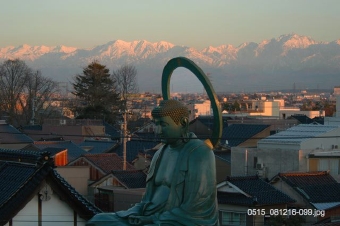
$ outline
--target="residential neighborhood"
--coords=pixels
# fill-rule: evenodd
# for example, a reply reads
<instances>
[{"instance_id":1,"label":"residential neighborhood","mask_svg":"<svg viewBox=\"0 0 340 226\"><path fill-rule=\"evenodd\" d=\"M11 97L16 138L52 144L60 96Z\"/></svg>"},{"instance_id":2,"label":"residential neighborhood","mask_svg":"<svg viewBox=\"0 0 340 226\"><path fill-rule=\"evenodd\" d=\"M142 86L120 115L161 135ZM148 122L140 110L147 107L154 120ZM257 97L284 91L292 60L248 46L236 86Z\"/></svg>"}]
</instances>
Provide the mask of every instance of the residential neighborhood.
<instances>
[{"instance_id":1,"label":"residential neighborhood","mask_svg":"<svg viewBox=\"0 0 340 226\"><path fill-rule=\"evenodd\" d=\"M340 225L340 87L335 87L331 93L310 94L306 91L301 93L233 94L223 94L219 96L222 111L222 136L219 143L214 149L216 170L217 193L220 225L274 225L281 220L285 222L296 221L296 225ZM145 190L146 178L152 157L161 144L155 134L150 112L161 99L158 94L144 93L130 101L128 105L133 113L120 120L118 124L112 124L100 119L79 119L65 115L44 120L42 124L33 123L25 126L19 126L8 123L6 113L1 114L0 129L0 218L2 225L39 225L43 222L51 222L47 225L82 225L97 213L123 210L140 201ZM201 139L206 139L211 136L214 125L213 112L210 108L209 102L204 94L178 94L172 96L184 102L192 112L189 129ZM307 107L326 102L330 104L319 109ZM281 211L296 214L285 215Z\"/></svg>"}]
</instances>

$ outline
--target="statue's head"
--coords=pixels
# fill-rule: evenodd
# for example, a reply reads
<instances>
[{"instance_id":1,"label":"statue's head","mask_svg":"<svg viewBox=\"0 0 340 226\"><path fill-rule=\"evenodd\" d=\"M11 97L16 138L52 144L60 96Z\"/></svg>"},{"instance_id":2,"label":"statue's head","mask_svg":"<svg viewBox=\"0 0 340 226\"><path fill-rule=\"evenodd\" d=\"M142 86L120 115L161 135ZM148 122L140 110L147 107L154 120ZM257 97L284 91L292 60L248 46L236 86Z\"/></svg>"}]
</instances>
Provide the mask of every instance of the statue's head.
<instances>
[{"instance_id":1,"label":"statue's head","mask_svg":"<svg viewBox=\"0 0 340 226\"><path fill-rule=\"evenodd\" d=\"M187 136L188 131L188 127L189 123L188 124L189 111L187 107L179 101L175 100L163 100L157 107L153 109L152 113L151 113L156 125L156 132L161 138L163 142L171 144L179 140L183 141L187 141L188 135Z\"/></svg>"}]
</instances>

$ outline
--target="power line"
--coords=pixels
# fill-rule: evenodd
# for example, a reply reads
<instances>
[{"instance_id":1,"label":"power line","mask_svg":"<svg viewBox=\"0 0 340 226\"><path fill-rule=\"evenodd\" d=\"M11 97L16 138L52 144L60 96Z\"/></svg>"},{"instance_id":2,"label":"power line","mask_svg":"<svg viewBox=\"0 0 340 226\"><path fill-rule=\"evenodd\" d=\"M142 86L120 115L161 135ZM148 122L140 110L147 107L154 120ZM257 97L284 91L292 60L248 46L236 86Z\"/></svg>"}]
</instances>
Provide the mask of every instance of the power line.
<instances>
[{"instance_id":1,"label":"power line","mask_svg":"<svg viewBox=\"0 0 340 226\"><path fill-rule=\"evenodd\" d=\"M46 134L38 133L30 133L10 132L0 132L0 134L5 134L20 135L24 134L28 136L31 135L44 135L48 136L52 135L59 136L64 137L62 136L70 137L74 137L95 138L111 138L115 140L116 140L120 139L125 137L124 136L114 136L98 135L99 136L91 135L73 135L75 134L66 135L50 133L44 133ZM309 139L313 138L316 139L323 138L321 139L327 138L331 139L332 138L339 138L340 136L340 135L328 136L317 137L313 136L282 136L272 137L272 135L270 136L259 137L255 137L245 138L248 139L253 139L257 140L261 139L274 140L286 139L284 140L295 139ZM156 136L154 137L156 138L146 138L130 136L125 136L126 137L124 138L129 138L130 140L141 141L157 141L161 139ZM213 139L217 138L207 135L207 136L202 135L203 138L196 137L186 138L189 139L205 139L209 138ZM227 139L230 140L235 140L246 139L243 137L231 137ZM222 136L217 139L227 138L228 137ZM178 137L179 140L183 137Z\"/></svg>"}]
</instances>

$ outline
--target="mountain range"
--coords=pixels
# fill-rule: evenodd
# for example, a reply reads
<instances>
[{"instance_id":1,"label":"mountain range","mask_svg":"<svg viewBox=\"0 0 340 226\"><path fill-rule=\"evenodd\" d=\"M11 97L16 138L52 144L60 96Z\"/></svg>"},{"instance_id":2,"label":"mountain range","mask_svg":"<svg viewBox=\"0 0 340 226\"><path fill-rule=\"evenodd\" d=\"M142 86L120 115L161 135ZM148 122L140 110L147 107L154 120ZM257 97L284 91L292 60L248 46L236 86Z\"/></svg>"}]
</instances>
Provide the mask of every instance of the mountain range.
<instances>
[{"instance_id":1,"label":"mountain range","mask_svg":"<svg viewBox=\"0 0 340 226\"><path fill-rule=\"evenodd\" d=\"M193 60L210 78L214 87L217 92L235 92L240 91L249 92L284 89L295 87L304 89L313 88L331 88L340 85L340 39L329 42L320 42L306 36L295 34L286 34L273 39L264 40L260 43L250 42L244 43L236 47L231 45L210 46L201 50L186 46L180 46L164 41L153 43L145 40L128 42L121 40L117 40L89 49L82 49L64 46L30 46L25 44L17 47L9 46L0 49L0 62L5 60L18 58L25 61L31 68L41 71L44 76L50 77L59 82L72 82L75 75L82 73L82 69L94 60L107 66L111 71L125 64L131 64L136 67L139 87L139 91L148 91L159 92L161 88L161 79L162 71L167 62L174 57L183 56ZM197 92L200 84L192 74L185 69L176 69L170 85L180 87L176 91Z\"/></svg>"}]
</instances>

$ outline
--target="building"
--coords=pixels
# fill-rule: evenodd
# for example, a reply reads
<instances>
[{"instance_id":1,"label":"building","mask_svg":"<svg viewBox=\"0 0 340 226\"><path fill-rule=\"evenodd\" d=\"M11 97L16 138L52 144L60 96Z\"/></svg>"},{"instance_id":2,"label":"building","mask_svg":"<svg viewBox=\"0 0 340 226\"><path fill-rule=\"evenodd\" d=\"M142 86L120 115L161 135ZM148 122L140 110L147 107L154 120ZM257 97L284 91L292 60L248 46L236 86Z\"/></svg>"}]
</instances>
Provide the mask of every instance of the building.
<instances>
[{"instance_id":1,"label":"building","mask_svg":"<svg viewBox=\"0 0 340 226\"><path fill-rule=\"evenodd\" d=\"M217 184L217 196L219 208L220 226L229 225L248 226L255 225L265 225L266 220L270 219L265 217L273 215L272 210L279 209L287 209L288 205L295 202L295 200L261 179L257 176L243 176L241 177L228 177L224 182Z\"/></svg>"},{"instance_id":2,"label":"building","mask_svg":"<svg viewBox=\"0 0 340 226\"><path fill-rule=\"evenodd\" d=\"M0 148L7 149L11 149L16 150L21 149L28 145L33 143L33 140L29 137L21 132L17 129L11 125L6 123L5 120L0 120Z\"/></svg>"},{"instance_id":3,"label":"building","mask_svg":"<svg viewBox=\"0 0 340 226\"><path fill-rule=\"evenodd\" d=\"M340 128L336 126L327 126L316 124L300 124L296 126L280 132L258 141L257 148L246 148L236 147L231 149L231 176L250 175L257 174L265 178L273 178L278 172L293 171L308 172L309 162L311 161L307 161L308 154L323 151L332 151L336 145L340 145L338 137L340 136Z\"/></svg>"},{"instance_id":4,"label":"building","mask_svg":"<svg viewBox=\"0 0 340 226\"><path fill-rule=\"evenodd\" d=\"M309 226L325 218L329 218L333 216L339 217L340 209L339 205L340 203L340 184L326 171L321 171L317 172L292 172L280 173L269 181L274 187L287 194L297 201L290 206L297 209L308 210L305 214L301 214L306 218L306 222Z\"/></svg>"},{"instance_id":5,"label":"building","mask_svg":"<svg viewBox=\"0 0 340 226\"><path fill-rule=\"evenodd\" d=\"M50 226L69 225L82 225L93 216L101 212L100 210L85 198L60 176L54 168L54 164L52 159L47 152L40 153L34 151L12 150L0 149L0 188L1 192L0 201L0 224L5 226L18 225L27 226L46 225Z\"/></svg>"},{"instance_id":6,"label":"building","mask_svg":"<svg viewBox=\"0 0 340 226\"><path fill-rule=\"evenodd\" d=\"M94 182L89 185L91 192L95 199L94 201L95 205L104 211L109 212L114 212L122 210L126 210L136 203L140 202L145 191L146 183L146 175L143 171L137 170L113 170L113 171L100 179Z\"/></svg>"}]
</instances>

